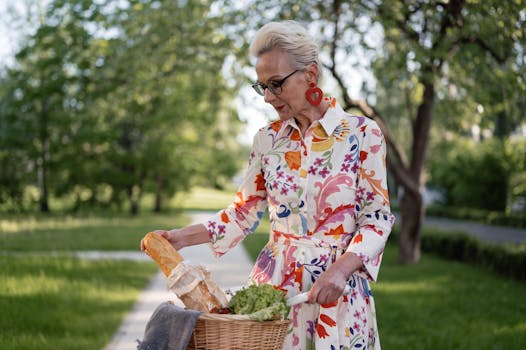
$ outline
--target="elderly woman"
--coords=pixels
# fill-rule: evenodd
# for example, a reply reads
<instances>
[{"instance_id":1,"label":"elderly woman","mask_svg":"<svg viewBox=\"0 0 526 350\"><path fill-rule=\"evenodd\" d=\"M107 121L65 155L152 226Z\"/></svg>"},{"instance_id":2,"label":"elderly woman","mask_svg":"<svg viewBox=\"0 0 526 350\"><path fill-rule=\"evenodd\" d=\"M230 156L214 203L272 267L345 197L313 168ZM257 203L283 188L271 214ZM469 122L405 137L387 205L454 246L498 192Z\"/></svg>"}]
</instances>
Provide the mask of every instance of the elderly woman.
<instances>
[{"instance_id":1,"label":"elderly woman","mask_svg":"<svg viewBox=\"0 0 526 350\"><path fill-rule=\"evenodd\" d=\"M318 86L322 68L318 55L318 47L302 26L293 21L270 22L258 31L250 48L251 53L256 59L257 82L251 86L277 111L280 119L263 128L255 135L247 174L232 204L202 224L161 232L177 249L196 244L209 243L217 256L223 255L256 228L267 207L270 215L270 239L259 255L250 277L251 282L273 284L286 291L289 297L309 290L308 302L291 308L292 329L285 342L284 349L345 349L349 348L380 349L373 297L369 284L377 278L384 247L394 221L390 211L386 179L384 138L376 123L366 118L347 114L333 97L325 97ZM346 286L350 286L350 293L343 293Z\"/></svg>"}]
</instances>

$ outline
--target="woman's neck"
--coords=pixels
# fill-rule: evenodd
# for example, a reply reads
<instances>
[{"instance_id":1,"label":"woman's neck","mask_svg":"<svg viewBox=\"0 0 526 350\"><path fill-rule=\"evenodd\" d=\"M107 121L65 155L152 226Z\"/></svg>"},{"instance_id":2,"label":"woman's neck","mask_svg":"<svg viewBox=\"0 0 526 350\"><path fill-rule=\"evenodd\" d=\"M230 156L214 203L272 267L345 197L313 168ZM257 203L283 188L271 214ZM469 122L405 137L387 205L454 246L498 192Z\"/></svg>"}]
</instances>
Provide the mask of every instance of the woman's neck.
<instances>
[{"instance_id":1,"label":"woman's neck","mask_svg":"<svg viewBox=\"0 0 526 350\"><path fill-rule=\"evenodd\" d=\"M330 102L324 99L319 106L308 110L306 113L302 113L295 117L296 122L299 128L302 135L304 135L313 122L322 118L325 114L329 106Z\"/></svg>"}]
</instances>

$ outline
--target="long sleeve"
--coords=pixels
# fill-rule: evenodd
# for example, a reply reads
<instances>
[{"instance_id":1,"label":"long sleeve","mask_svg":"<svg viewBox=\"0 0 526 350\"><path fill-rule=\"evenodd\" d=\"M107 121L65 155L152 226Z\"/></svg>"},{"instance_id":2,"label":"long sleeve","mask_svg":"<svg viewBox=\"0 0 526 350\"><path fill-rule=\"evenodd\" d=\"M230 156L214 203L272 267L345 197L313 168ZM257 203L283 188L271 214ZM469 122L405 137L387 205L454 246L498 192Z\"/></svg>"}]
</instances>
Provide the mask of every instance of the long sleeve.
<instances>
[{"instance_id":1,"label":"long sleeve","mask_svg":"<svg viewBox=\"0 0 526 350\"><path fill-rule=\"evenodd\" d=\"M267 207L266 192L265 182L262 171L262 159L259 139L256 133L250 155L248 168L243 182L239 187L234 200L226 209L222 210L208 220L205 224L210 235L211 247L217 257L221 256L237 244L247 235L253 232L257 227Z\"/></svg>"},{"instance_id":2,"label":"long sleeve","mask_svg":"<svg viewBox=\"0 0 526 350\"><path fill-rule=\"evenodd\" d=\"M365 270L357 272L372 281L376 281L384 248L394 222L394 216L390 213L389 197L387 187L386 165L385 161L386 147L383 135L375 122L369 121L361 130L363 137L360 149L360 165L355 203L355 213L357 229L347 250L356 254L362 259Z\"/></svg>"}]
</instances>

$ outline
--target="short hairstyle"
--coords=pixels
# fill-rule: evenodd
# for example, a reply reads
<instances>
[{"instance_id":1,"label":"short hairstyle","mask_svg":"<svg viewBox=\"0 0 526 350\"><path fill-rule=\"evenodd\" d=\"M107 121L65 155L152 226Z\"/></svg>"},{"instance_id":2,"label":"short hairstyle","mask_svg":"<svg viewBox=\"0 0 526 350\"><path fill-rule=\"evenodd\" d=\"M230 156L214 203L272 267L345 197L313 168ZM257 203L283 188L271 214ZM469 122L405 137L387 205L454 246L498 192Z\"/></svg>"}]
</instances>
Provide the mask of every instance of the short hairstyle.
<instances>
[{"instance_id":1,"label":"short hairstyle","mask_svg":"<svg viewBox=\"0 0 526 350\"><path fill-rule=\"evenodd\" d=\"M291 58L292 65L297 69L304 69L314 62L318 67L318 79L320 79L322 74L322 67L319 55L319 47L304 27L297 22L290 20L285 21L271 22L266 24L258 30L250 46L250 54L255 57L259 56L274 49L278 49L288 54Z\"/></svg>"}]
</instances>

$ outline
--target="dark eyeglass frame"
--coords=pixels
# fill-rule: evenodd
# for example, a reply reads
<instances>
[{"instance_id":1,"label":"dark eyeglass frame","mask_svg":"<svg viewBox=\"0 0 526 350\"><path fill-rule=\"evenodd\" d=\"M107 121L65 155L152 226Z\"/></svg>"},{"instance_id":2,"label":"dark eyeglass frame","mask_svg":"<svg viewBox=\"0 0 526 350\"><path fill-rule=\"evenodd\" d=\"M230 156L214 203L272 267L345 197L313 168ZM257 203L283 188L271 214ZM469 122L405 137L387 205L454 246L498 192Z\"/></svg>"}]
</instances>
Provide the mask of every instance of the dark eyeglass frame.
<instances>
[{"instance_id":1,"label":"dark eyeglass frame","mask_svg":"<svg viewBox=\"0 0 526 350\"><path fill-rule=\"evenodd\" d=\"M259 95L264 96L265 92L266 88L267 89L275 95L280 95L282 92L282 86L285 82L287 79L300 70L296 70L291 73L283 78L284 79L276 80L270 80L265 84L261 82L257 81L253 84L251 85L252 87Z\"/></svg>"}]
</instances>

